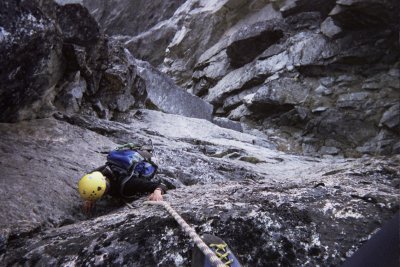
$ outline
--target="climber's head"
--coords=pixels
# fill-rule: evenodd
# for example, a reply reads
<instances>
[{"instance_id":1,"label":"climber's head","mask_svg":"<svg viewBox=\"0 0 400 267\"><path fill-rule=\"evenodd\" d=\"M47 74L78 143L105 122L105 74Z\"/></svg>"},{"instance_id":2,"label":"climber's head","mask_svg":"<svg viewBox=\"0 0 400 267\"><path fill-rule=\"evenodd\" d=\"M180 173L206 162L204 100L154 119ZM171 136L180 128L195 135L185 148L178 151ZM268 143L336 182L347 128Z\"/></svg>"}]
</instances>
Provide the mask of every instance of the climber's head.
<instances>
[{"instance_id":1,"label":"climber's head","mask_svg":"<svg viewBox=\"0 0 400 267\"><path fill-rule=\"evenodd\" d=\"M101 172L96 171L91 173L87 174L81 178L78 184L78 189L81 197L85 200L91 201L95 201L101 198L102 197L106 190L106 179Z\"/></svg>"}]
</instances>

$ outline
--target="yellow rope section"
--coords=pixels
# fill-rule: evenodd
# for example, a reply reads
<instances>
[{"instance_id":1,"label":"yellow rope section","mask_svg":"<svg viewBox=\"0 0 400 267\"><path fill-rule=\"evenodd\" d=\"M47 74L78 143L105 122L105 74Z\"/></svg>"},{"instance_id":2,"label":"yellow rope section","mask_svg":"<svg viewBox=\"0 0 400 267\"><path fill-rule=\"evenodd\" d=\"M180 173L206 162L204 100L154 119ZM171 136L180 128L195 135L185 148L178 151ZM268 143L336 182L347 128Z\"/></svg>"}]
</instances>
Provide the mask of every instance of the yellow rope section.
<instances>
[{"instance_id":1,"label":"yellow rope section","mask_svg":"<svg viewBox=\"0 0 400 267\"><path fill-rule=\"evenodd\" d=\"M203 253L209 260L211 264L215 267L226 267L226 266L214 253L204 242L191 226L189 226L184 220L167 202L163 201L146 201L145 204L158 205L163 206L173 217L178 223L187 235L193 240L195 244Z\"/></svg>"}]
</instances>

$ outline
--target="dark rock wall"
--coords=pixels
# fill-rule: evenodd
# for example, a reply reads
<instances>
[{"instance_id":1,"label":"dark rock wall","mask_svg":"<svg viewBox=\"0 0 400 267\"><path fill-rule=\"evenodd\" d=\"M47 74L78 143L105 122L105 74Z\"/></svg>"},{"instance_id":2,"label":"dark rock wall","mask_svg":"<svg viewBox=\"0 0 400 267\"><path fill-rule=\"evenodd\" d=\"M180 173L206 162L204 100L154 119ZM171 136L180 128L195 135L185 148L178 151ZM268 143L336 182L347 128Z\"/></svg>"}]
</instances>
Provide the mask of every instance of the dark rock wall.
<instances>
[{"instance_id":1,"label":"dark rock wall","mask_svg":"<svg viewBox=\"0 0 400 267\"><path fill-rule=\"evenodd\" d=\"M142 60L148 61L155 65L161 64L163 60L166 48L173 38L177 30L176 25L165 25L164 21L170 19L174 13L186 0L162 1L164 0L150 1L137 0L109 1L86 0L82 2L91 12L94 17L99 23L106 33L110 35L123 35L118 37L125 41L131 52L134 56ZM151 34L145 34L148 30Z\"/></svg>"},{"instance_id":2,"label":"dark rock wall","mask_svg":"<svg viewBox=\"0 0 400 267\"><path fill-rule=\"evenodd\" d=\"M229 37L229 41L222 41L204 54L209 56L198 63L193 76L192 90L214 104L217 115L257 125L259 129L266 131L272 128L277 129L287 140L287 144L281 144L282 149L301 151L306 154L340 154L348 156L355 156L363 154L398 154L399 122L389 127L382 122L385 113L398 117L388 110L395 110L400 97L399 90L399 25L396 17L399 10L399 4L393 0L380 3L354 2L318 5L308 6L300 1L296 1L292 4L281 8L283 19L267 20L240 28ZM370 13L383 14L376 17Z\"/></svg>"},{"instance_id":3,"label":"dark rock wall","mask_svg":"<svg viewBox=\"0 0 400 267\"><path fill-rule=\"evenodd\" d=\"M1 61L6 63L1 65L0 90L1 110L0 121L11 122L48 116L59 111L69 114L79 112L111 119L119 113L127 112L131 109L145 106L174 113L202 118L211 119L211 106L199 98L182 91L165 75L147 65L140 69L149 69L143 77L138 71L135 60L119 41L102 34L98 24L90 15L86 8L79 4L68 4L59 5L50 0L44 1L2 1L0 51ZM167 81L169 90L163 92L148 80L158 76L159 81ZM157 100L163 95L163 101Z\"/></svg>"},{"instance_id":4,"label":"dark rock wall","mask_svg":"<svg viewBox=\"0 0 400 267\"><path fill-rule=\"evenodd\" d=\"M43 100L51 91L62 74L62 69L64 65L62 61L62 39L57 28L55 23L43 14L35 4L29 1L2 1L0 4L0 71L0 102L2 103L0 109L0 121L16 121L20 119L32 119L35 115L30 112L37 113L42 105Z\"/></svg>"},{"instance_id":5,"label":"dark rock wall","mask_svg":"<svg viewBox=\"0 0 400 267\"><path fill-rule=\"evenodd\" d=\"M168 19L173 15L177 8L185 2L185 0L179 0L167 1L159 0L155 1L135 0L110 1L104 0L84 0L83 3L91 12L93 16L99 23L106 33L112 35L126 35L135 36L150 29L152 27L161 21Z\"/></svg>"},{"instance_id":6,"label":"dark rock wall","mask_svg":"<svg viewBox=\"0 0 400 267\"><path fill-rule=\"evenodd\" d=\"M138 35L124 39L132 52L140 58L147 58L154 64L167 73L180 85L214 105L214 115L242 122L267 134L280 136L282 141L277 144L280 149L312 155L330 155L360 156L364 154L390 155L399 153L399 134L400 120L397 113L400 96L400 66L399 21L400 5L398 1L347 0L311 1L296 0L276 1L202 1L188 0L180 7L172 17ZM142 41L152 50L140 50ZM151 60L148 55L155 56Z\"/></svg>"}]
</instances>

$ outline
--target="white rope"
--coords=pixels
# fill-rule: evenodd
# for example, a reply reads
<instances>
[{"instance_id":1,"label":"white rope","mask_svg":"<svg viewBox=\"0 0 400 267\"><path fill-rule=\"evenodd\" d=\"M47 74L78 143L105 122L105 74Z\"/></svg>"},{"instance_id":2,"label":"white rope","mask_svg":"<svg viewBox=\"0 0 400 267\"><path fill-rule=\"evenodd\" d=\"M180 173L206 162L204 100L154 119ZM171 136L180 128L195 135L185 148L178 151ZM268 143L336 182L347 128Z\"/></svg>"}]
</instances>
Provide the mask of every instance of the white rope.
<instances>
[{"instance_id":1,"label":"white rope","mask_svg":"<svg viewBox=\"0 0 400 267\"><path fill-rule=\"evenodd\" d=\"M167 202L163 201L146 201L145 204L158 205L162 206L169 212L182 228L186 234L190 236L190 237L194 242L195 244L203 253L209 260L211 264L215 267L227 267L204 242L191 226L189 226L184 220Z\"/></svg>"}]
</instances>

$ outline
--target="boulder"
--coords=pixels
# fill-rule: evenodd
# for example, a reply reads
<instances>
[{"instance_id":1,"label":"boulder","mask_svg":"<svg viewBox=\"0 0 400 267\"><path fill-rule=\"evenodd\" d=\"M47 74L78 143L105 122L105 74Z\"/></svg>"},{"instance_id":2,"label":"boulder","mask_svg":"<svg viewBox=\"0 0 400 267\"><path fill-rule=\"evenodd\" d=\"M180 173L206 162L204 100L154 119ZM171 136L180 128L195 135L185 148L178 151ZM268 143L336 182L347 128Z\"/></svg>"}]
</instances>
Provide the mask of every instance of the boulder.
<instances>
[{"instance_id":1,"label":"boulder","mask_svg":"<svg viewBox=\"0 0 400 267\"><path fill-rule=\"evenodd\" d=\"M226 75L230 66L229 60L226 56L226 52L227 51L223 50L212 57L204 61L195 66L195 71L193 72L192 79L193 84L192 89L193 93L198 96L203 96L208 93L208 88L215 86L216 82Z\"/></svg>"},{"instance_id":2,"label":"boulder","mask_svg":"<svg viewBox=\"0 0 400 267\"><path fill-rule=\"evenodd\" d=\"M136 62L138 69L138 74L144 81L146 88L148 105L151 103L160 110L169 113L204 119L212 121L213 106L196 96L189 94L177 86L168 76L154 68L149 63L136 60Z\"/></svg>"},{"instance_id":3,"label":"boulder","mask_svg":"<svg viewBox=\"0 0 400 267\"><path fill-rule=\"evenodd\" d=\"M249 89L241 92L232 96L226 98L223 105L223 109L226 111L229 111L244 103L246 103L251 99L254 94L254 93L258 91L262 85L258 86L256 86Z\"/></svg>"},{"instance_id":4,"label":"boulder","mask_svg":"<svg viewBox=\"0 0 400 267\"><path fill-rule=\"evenodd\" d=\"M398 139L394 133L385 129L381 129L381 130L378 135L372 138L365 143L361 146L356 148L356 150L362 153L371 155L376 154L384 155L399 154L398 147Z\"/></svg>"},{"instance_id":5,"label":"boulder","mask_svg":"<svg viewBox=\"0 0 400 267\"><path fill-rule=\"evenodd\" d=\"M142 107L147 96L145 88L137 76L136 66L132 62L130 54L118 40L102 36L96 44L86 48L82 46L69 44L64 45L63 52L65 57L70 63L66 69L66 76L79 72L86 83L87 90L84 92L80 106L81 108L75 111L93 115L97 112L100 117L109 119L114 117L118 113L123 112L127 112L132 108ZM60 87L64 87L63 82L60 82Z\"/></svg>"},{"instance_id":6,"label":"boulder","mask_svg":"<svg viewBox=\"0 0 400 267\"><path fill-rule=\"evenodd\" d=\"M326 96L331 95L333 93L332 90L333 89L328 88L321 84L322 85L320 85L315 89L315 93L320 94Z\"/></svg>"},{"instance_id":7,"label":"boulder","mask_svg":"<svg viewBox=\"0 0 400 267\"><path fill-rule=\"evenodd\" d=\"M228 119L234 120L235 121L239 121L243 118L247 116L249 116L253 113L246 107L247 106L243 104L241 105L229 112Z\"/></svg>"},{"instance_id":8,"label":"boulder","mask_svg":"<svg viewBox=\"0 0 400 267\"><path fill-rule=\"evenodd\" d=\"M335 44L329 43L327 39L324 35L320 34L305 34L301 33L301 34L293 36L290 41L294 44L288 48L289 52L289 60L292 66L302 66L324 64L322 63L326 60L337 54L338 48Z\"/></svg>"}]
</instances>

